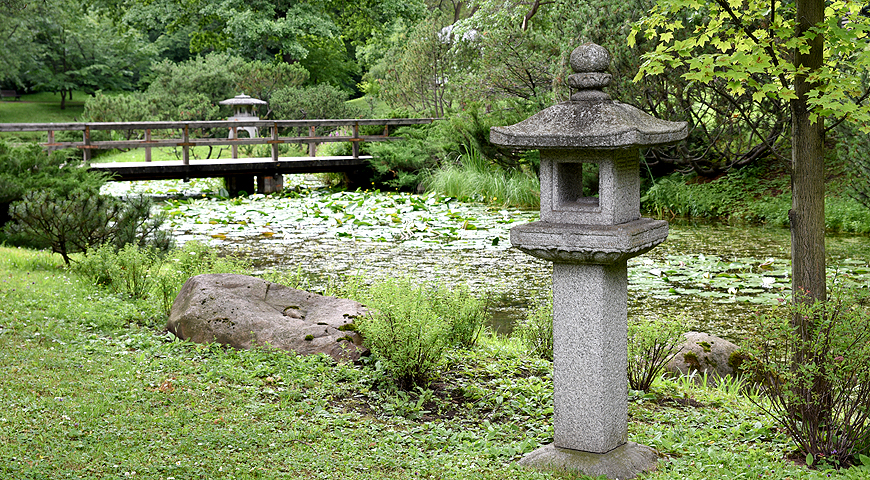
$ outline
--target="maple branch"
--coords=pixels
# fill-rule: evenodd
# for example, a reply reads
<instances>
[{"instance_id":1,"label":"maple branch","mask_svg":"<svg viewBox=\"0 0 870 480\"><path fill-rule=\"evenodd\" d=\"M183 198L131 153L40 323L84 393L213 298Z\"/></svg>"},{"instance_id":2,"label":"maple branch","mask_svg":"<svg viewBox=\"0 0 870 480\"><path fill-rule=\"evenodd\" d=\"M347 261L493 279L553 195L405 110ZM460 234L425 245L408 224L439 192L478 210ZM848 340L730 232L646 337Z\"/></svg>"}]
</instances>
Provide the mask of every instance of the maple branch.
<instances>
[{"instance_id":1,"label":"maple branch","mask_svg":"<svg viewBox=\"0 0 870 480\"><path fill-rule=\"evenodd\" d=\"M754 34L737 16L726 0L716 0L716 2L731 18L732 22L750 38L754 42L759 46L763 45ZM771 58L774 66L779 68L779 60L773 47L769 44L762 47L768 54ZM783 73L779 73L778 77L783 88L787 88L789 87L787 79ZM773 19L774 11L773 9L771 12L771 25Z\"/></svg>"}]
</instances>

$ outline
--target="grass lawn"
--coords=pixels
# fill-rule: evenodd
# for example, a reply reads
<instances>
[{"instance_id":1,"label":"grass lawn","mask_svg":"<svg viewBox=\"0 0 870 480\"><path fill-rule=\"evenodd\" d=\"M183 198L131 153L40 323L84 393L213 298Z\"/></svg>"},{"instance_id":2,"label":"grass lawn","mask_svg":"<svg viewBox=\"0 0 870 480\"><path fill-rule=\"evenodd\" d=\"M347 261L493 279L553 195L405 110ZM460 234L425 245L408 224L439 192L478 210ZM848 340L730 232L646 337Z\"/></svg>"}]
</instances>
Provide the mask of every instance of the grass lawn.
<instances>
[{"instance_id":1,"label":"grass lawn","mask_svg":"<svg viewBox=\"0 0 870 480\"><path fill-rule=\"evenodd\" d=\"M475 479L523 479L582 478L570 473L537 472L515 466L517 458L552 439L552 363L529 357L511 340L487 337L474 349L448 352L439 378L426 389L400 392L376 365L338 364L324 356L301 356L266 350L242 351L178 341L163 331L164 316L154 301L129 301L88 284L64 268L58 255L0 247L0 459L0 478L109 478L186 479L198 478ZM660 379L653 395L631 396L629 439L655 447L664 455L657 471L641 477L647 479L773 479L870 478L870 466L843 471L813 471L784 459L795 447L731 384L709 389L690 381Z\"/></svg>"},{"instance_id":2,"label":"grass lawn","mask_svg":"<svg viewBox=\"0 0 870 480\"><path fill-rule=\"evenodd\" d=\"M0 101L0 123L64 123L80 121L83 113L86 94L79 92L75 92L73 101L66 101L66 109L60 110L60 95L43 92L39 93L22 95L21 100L7 99ZM28 141L47 141L47 134L43 132L24 132L20 133L0 133L0 139L18 139Z\"/></svg>"}]
</instances>

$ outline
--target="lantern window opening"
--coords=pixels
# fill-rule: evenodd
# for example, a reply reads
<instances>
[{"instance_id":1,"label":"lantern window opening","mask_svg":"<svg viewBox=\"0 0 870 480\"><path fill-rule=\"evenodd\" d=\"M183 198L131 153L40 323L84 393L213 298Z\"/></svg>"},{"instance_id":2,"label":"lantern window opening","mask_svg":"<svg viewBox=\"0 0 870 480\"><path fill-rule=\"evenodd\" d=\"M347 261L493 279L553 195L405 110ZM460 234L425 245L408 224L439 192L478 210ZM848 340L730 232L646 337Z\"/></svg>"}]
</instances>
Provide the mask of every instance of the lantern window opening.
<instances>
[{"instance_id":1,"label":"lantern window opening","mask_svg":"<svg viewBox=\"0 0 870 480\"><path fill-rule=\"evenodd\" d=\"M553 173L556 177L552 180L556 190L556 209L564 211L584 211L592 213L600 213L600 194L603 190L599 173L599 163L595 161L580 161L576 162L557 162Z\"/></svg>"}]
</instances>

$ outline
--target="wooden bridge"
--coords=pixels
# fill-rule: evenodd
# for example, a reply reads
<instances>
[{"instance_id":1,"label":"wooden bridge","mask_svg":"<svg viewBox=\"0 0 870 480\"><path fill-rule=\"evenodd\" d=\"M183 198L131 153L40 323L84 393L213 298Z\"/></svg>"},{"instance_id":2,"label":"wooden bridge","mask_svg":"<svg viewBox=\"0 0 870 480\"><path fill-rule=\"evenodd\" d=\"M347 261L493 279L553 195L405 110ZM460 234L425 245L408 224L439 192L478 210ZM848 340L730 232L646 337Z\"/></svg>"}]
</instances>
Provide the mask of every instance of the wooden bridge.
<instances>
[{"instance_id":1,"label":"wooden bridge","mask_svg":"<svg viewBox=\"0 0 870 480\"><path fill-rule=\"evenodd\" d=\"M359 155L360 142L398 140L402 138L389 136L389 127L431 123L435 119L427 118L410 119L346 119L150 122L35 123L25 124L0 124L0 132L47 132L48 142L41 144L48 150L74 148L82 150L84 159L90 169L107 172L116 181L223 177L229 194L235 196L241 191L253 192L255 177L257 191L264 194L278 191L283 187L282 174L329 172L348 172L352 175L366 170L371 156ZM145 148L145 162L91 163L91 152L96 149L124 149ZM202 160L190 158L190 148L197 146L231 146L232 159ZM328 142L351 142L352 156L315 157L316 144ZM271 158L238 158L239 145L271 145ZM158 147L181 147L181 160L151 162L151 149ZM309 144L309 157L279 157L280 144ZM82 142L57 142L54 136L56 131L82 131ZM237 138L242 127L252 127L270 132L268 137ZM92 141L92 134L97 131L121 132L122 140ZM384 126L383 133L376 135L360 135L360 126ZM319 137L315 134L317 127L333 127L338 134ZM307 136L280 136L281 132L307 131ZM230 138L217 138L212 134L227 131Z\"/></svg>"}]
</instances>

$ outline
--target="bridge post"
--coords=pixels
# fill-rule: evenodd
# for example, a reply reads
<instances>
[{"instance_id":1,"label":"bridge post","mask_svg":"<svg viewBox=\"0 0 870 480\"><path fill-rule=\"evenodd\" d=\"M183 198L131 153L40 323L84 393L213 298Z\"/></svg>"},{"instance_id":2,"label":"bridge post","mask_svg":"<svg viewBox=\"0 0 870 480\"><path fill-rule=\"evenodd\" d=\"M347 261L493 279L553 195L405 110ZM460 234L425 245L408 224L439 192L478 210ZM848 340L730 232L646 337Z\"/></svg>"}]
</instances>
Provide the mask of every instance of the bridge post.
<instances>
[{"instance_id":1,"label":"bridge post","mask_svg":"<svg viewBox=\"0 0 870 480\"><path fill-rule=\"evenodd\" d=\"M279 157L278 156L278 130L277 123L271 127L272 129L272 133L271 137L272 137L271 145L272 161L277 162Z\"/></svg>"},{"instance_id":2,"label":"bridge post","mask_svg":"<svg viewBox=\"0 0 870 480\"><path fill-rule=\"evenodd\" d=\"M238 127L232 126L230 129L230 139L238 139ZM237 144L232 144L231 149L231 158L236 159L238 158L238 148Z\"/></svg>"},{"instance_id":3,"label":"bridge post","mask_svg":"<svg viewBox=\"0 0 870 480\"><path fill-rule=\"evenodd\" d=\"M91 160L90 147L91 142L90 139L90 128L86 124L83 136L84 145L83 148L83 158L85 163L87 163Z\"/></svg>"},{"instance_id":4,"label":"bridge post","mask_svg":"<svg viewBox=\"0 0 870 480\"><path fill-rule=\"evenodd\" d=\"M316 147L314 142L310 141L308 144L309 154L309 156L313 157L316 156ZM309 136L311 137L315 137L315 133L316 127L312 125L312 126L309 127Z\"/></svg>"},{"instance_id":5,"label":"bridge post","mask_svg":"<svg viewBox=\"0 0 870 480\"><path fill-rule=\"evenodd\" d=\"M360 144L359 135L359 124L355 123L353 126L353 139L351 140L352 144L352 154L354 158L359 158L359 142Z\"/></svg>"},{"instance_id":6,"label":"bridge post","mask_svg":"<svg viewBox=\"0 0 870 480\"><path fill-rule=\"evenodd\" d=\"M255 184L253 175L232 175L224 177L225 188L226 188L229 197L238 197L242 191L247 194L251 194L255 192Z\"/></svg>"},{"instance_id":7,"label":"bridge post","mask_svg":"<svg viewBox=\"0 0 870 480\"><path fill-rule=\"evenodd\" d=\"M151 154L151 147L145 147L145 162L150 162L152 161ZM145 132L145 141L150 143L151 139L151 129L146 129Z\"/></svg>"},{"instance_id":8,"label":"bridge post","mask_svg":"<svg viewBox=\"0 0 870 480\"><path fill-rule=\"evenodd\" d=\"M257 193L266 194L275 193L280 192L283 188L283 174L275 174L271 176L261 175L257 176Z\"/></svg>"},{"instance_id":9,"label":"bridge post","mask_svg":"<svg viewBox=\"0 0 870 480\"><path fill-rule=\"evenodd\" d=\"M182 151L183 149L182 160L184 165L189 165L190 160L189 159L189 127L186 123L184 126L183 132Z\"/></svg>"}]
</instances>

